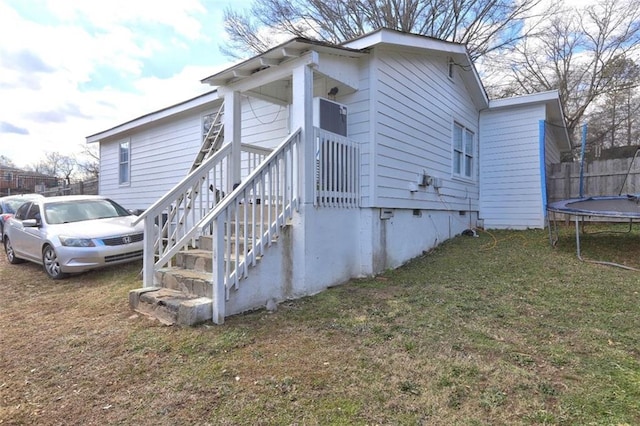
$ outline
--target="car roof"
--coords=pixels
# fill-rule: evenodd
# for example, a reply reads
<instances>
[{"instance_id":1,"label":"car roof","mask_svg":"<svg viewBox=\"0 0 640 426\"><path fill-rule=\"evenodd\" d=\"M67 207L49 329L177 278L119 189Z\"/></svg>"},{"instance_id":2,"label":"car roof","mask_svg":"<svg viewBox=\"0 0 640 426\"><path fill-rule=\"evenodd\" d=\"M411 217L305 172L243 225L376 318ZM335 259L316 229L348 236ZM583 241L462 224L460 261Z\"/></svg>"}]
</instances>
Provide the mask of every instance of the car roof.
<instances>
[{"instance_id":1,"label":"car roof","mask_svg":"<svg viewBox=\"0 0 640 426\"><path fill-rule=\"evenodd\" d=\"M61 196L47 197L38 201L42 204L48 204L58 202L69 202L73 201L94 200L104 200L108 198L104 196L94 195L67 195L65 196Z\"/></svg>"},{"instance_id":2,"label":"car roof","mask_svg":"<svg viewBox=\"0 0 640 426\"><path fill-rule=\"evenodd\" d=\"M21 200L26 200L30 201L31 200L45 198L42 194L32 193L28 193L24 194L19 194L2 197L1 196L0 201Z\"/></svg>"}]
</instances>

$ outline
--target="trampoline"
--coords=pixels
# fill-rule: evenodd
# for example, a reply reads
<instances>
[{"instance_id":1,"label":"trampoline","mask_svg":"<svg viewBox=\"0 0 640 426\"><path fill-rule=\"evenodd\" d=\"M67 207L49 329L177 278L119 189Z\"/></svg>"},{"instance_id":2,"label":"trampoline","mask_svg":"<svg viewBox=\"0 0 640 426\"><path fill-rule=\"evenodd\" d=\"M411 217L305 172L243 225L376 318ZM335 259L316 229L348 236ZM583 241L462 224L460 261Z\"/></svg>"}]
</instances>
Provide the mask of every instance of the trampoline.
<instances>
[{"instance_id":1,"label":"trampoline","mask_svg":"<svg viewBox=\"0 0 640 426\"><path fill-rule=\"evenodd\" d=\"M584 259L581 254L580 241L580 222L584 222L584 217L596 217L622 219L629 220L629 233L634 220L640 219L640 195L620 195L616 196L598 196L557 201L549 204L546 209L550 214L547 215L549 223L549 236L551 244L555 246L558 240L558 235L557 222L554 214L559 213L575 217L576 246L577 257L582 261L619 267L631 270L640 271L639 269L611 262ZM553 214L553 219L554 225L552 230L551 221L551 214Z\"/></svg>"}]
</instances>

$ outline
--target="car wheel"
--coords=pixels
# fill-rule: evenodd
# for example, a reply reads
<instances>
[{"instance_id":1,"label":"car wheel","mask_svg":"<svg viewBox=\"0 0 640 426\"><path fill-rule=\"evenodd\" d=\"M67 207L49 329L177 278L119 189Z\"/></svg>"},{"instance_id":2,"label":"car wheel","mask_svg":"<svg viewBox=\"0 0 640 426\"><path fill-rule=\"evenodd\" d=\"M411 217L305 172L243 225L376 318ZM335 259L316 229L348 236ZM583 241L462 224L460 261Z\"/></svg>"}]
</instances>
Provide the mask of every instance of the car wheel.
<instances>
[{"instance_id":1,"label":"car wheel","mask_svg":"<svg viewBox=\"0 0 640 426\"><path fill-rule=\"evenodd\" d=\"M4 244L6 256L9 263L14 264L24 263L24 260L17 257L16 256L12 246L9 238L7 236L4 240Z\"/></svg>"},{"instance_id":2,"label":"car wheel","mask_svg":"<svg viewBox=\"0 0 640 426\"><path fill-rule=\"evenodd\" d=\"M62 271L57 256L53 247L49 245L46 245L43 250L42 260L45 271L49 277L55 280L63 278L65 275Z\"/></svg>"}]
</instances>

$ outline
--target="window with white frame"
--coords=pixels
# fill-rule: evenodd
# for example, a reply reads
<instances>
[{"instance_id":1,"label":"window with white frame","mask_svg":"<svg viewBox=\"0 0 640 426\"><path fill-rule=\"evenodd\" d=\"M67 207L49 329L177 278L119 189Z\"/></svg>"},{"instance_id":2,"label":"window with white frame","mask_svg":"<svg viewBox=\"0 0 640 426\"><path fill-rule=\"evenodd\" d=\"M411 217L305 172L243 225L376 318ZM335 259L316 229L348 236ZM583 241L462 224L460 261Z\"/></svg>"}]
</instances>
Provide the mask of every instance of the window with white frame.
<instances>
[{"instance_id":1,"label":"window with white frame","mask_svg":"<svg viewBox=\"0 0 640 426\"><path fill-rule=\"evenodd\" d=\"M125 140L120 142L119 147L119 184L124 185L129 184L130 180L130 144L129 140Z\"/></svg>"},{"instance_id":2,"label":"window with white frame","mask_svg":"<svg viewBox=\"0 0 640 426\"><path fill-rule=\"evenodd\" d=\"M474 133L459 123L454 123L453 146L453 172L455 176L471 179L473 176L474 150Z\"/></svg>"}]
</instances>

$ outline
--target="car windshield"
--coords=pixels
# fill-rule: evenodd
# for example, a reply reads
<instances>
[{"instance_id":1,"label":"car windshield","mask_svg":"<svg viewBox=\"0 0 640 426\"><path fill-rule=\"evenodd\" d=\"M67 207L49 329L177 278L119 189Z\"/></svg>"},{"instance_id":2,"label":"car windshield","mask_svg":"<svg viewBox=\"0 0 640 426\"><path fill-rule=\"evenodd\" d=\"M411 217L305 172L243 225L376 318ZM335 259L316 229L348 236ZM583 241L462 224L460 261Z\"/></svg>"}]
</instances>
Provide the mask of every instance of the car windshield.
<instances>
[{"instance_id":1,"label":"car windshield","mask_svg":"<svg viewBox=\"0 0 640 426\"><path fill-rule=\"evenodd\" d=\"M106 199L97 199L95 200L78 200L55 203L49 203L45 205L45 216L48 224L58 224L116 217L128 216L131 214L121 206L110 200Z\"/></svg>"}]
</instances>

